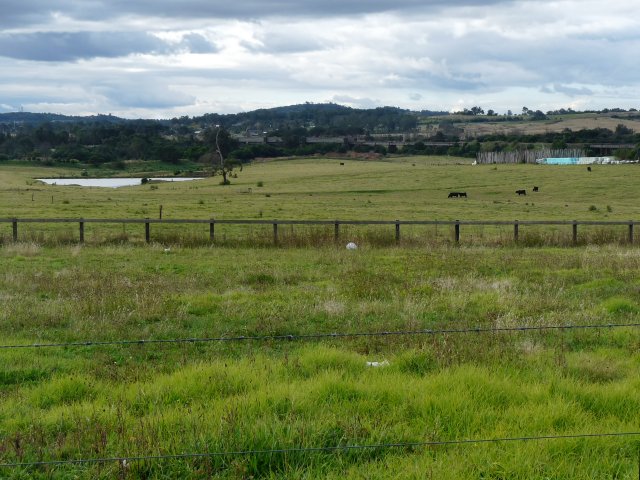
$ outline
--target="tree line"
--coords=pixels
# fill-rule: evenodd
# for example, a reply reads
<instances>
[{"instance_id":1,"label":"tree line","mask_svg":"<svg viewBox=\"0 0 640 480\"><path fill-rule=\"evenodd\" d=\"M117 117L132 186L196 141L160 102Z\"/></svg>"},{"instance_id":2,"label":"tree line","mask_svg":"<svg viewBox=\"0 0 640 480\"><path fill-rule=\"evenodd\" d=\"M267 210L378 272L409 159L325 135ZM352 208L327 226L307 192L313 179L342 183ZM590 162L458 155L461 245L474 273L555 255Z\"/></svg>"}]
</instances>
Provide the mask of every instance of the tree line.
<instances>
[{"instance_id":1,"label":"tree line","mask_svg":"<svg viewBox=\"0 0 640 480\"><path fill-rule=\"evenodd\" d=\"M419 115L415 112L389 107L366 110L359 110L332 104L307 104L231 115L208 114L203 116L160 121L146 120L126 120L110 116L99 116L84 120L68 117L63 122L57 116L50 121L24 121L26 114L15 114L11 122L3 122L0 114L0 160L16 159L48 163L75 163L124 169L126 160L152 160L175 165L188 162L214 166L216 156L222 154L226 161L247 162L257 158L374 151L380 154L390 153L382 144L375 147L341 140L345 138L364 137L378 133L408 133L417 131ZM614 130L600 128L531 134L516 131L482 135L470 141L461 142L462 130L447 121L441 121L437 131L423 140L404 146L403 155L447 155L473 157L484 151L504 151L536 148L541 144L558 149L576 145L585 146L598 143L629 144L636 147L616 151L619 158L638 158L640 135L620 123ZM273 144L263 143L244 145L237 141L235 134L277 137L281 141ZM336 143L308 143L307 138L316 136L337 137ZM215 133L224 148L217 148L212 139ZM532 117L538 113L523 107L523 113ZM474 115L483 115L484 109L473 107ZM433 142L455 142L455 145L432 145Z\"/></svg>"}]
</instances>

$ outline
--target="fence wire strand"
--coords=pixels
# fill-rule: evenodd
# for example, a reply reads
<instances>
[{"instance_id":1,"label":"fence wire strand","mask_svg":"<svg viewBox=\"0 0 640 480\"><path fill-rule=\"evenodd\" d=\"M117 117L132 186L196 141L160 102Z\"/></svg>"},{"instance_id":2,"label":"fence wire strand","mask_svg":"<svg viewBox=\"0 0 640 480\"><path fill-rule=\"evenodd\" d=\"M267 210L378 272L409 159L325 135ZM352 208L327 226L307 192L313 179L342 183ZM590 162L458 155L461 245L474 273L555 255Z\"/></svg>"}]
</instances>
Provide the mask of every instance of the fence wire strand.
<instances>
[{"instance_id":1,"label":"fence wire strand","mask_svg":"<svg viewBox=\"0 0 640 480\"><path fill-rule=\"evenodd\" d=\"M232 336L159 339L106 340L108 341L92 340L72 342L20 344L13 345L9 344L0 345L0 350L15 349L46 348L85 347L127 345L145 345L183 343L245 342L283 341L356 338L363 337L406 336L459 334L476 333L498 333L561 330L578 330L624 328L635 328L640 327L640 323L609 323L607 324L560 325L526 326L502 327L475 327L455 329L432 329L367 332L345 332L298 334L266 335L260 336Z\"/></svg>"},{"instance_id":2,"label":"fence wire strand","mask_svg":"<svg viewBox=\"0 0 640 480\"><path fill-rule=\"evenodd\" d=\"M246 450L214 452L196 452L176 454L150 455L75 459L27 462L4 463L0 464L0 468L17 468L53 466L76 464L88 464L117 462L123 465L130 462L211 457L260 455L265 454L302 453L347 451L371 449L403 448L497 443L570 439L579 439L640 436L640 432L623 432L579 434L530 436L475 439L405 442L356 445L341 445L325 447L297 447L276 449Z\"/></svg>"}]
</instances>

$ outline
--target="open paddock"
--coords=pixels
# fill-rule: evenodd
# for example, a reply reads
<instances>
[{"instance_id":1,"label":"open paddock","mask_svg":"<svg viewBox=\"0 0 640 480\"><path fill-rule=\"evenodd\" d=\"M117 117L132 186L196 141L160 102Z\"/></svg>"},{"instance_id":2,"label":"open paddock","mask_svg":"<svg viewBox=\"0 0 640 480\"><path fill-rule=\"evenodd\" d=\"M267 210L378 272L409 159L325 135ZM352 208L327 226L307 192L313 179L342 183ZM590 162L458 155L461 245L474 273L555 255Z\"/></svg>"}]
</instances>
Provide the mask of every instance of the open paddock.
<instances>
[{"instance_id":1,"label":"open paddock","mask_svg":"<svg viewBox=\"0 0 640 480\"><path fill-rule=\"evenodd\" d=\"M141 186L112 190L48 187L32 181L43 170L2 164L0 170L0 259L0 478L37 478L305 478L570 479L636 478L638 470L640 391L640 251L636 228L629 239L629 222L638 218L636 166L595 167L590 174L583 169L525 165L471 166L463 159L398 158L379 161L290 160L250 165L226 188L214 177L192 185ZM13 219L58 218L57 223L17 222L14 240ZM115 223L84 222L84 243L80 243L80 219L115 219ZM272 219L299 219L304 223L278 223L276 249ZM365 223L339 223L336 243L334 219L359 219ZM467 191L468 198L446 198L451 191ZM210 238L210 218L215 218L214 237ZM526 200L513 192L526 187ZM578 220L576 241L572 219ZM358 249L344 248L351 240Z\"/></svg>"},{"instance_id":2,"label":"open paddock","mask_svg":"<svg viewBox=\"0 0 640 480\"><path fill-rule=\"evenodd\" d=\"M197 181L114 189L43 185L32 179L44 174L71 176L73 171L55 168L53 172L7 164L0 166L0 218L142 218L159 219L162 206L162 219L218 219L379 220L574 220L633 220L638 218L636 178L640 169L638 165L597 165L589 172L582 166L507 165L471 165L472 159L428 157L408 157L369 161L346 160L343 168L334 160L317 159L271 161L247 166L231 186L221 186L217 177ZM447 198L451 191L467 192L467 198ZM527 196L517 196L514 191L526 188ZM532 192L533 186L539 186L539 192Z\"/></svg>"}]
</instances>

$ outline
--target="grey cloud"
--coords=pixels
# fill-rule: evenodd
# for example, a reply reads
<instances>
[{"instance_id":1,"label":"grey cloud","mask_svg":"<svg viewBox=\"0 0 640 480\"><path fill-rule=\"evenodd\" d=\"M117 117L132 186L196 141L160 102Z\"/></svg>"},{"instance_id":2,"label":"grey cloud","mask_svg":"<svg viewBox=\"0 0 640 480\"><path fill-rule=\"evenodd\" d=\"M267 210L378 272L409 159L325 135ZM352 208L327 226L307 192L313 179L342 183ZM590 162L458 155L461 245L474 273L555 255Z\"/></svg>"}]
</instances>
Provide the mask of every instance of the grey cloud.
<instances>
[{"instance_id":1,"label":"grey cloud","mask_svg":"<svg viewBox=\"0 0 640 480\"><path fill-rule=\"evenodd\" d=\"M19 27L25 25L30 25L44 21L51 17L51 5L49 1L45 0L5 0L2 5L2 14L0 17L0 26L6 26Z\"/></svg>"},{"instance_id":2,"label":"grey cloud","mask_svg":"<svg viewBox=\"0 0 640 480\"><path fill-rule=\"evenodd\" d=\"M192 53L196 54L200 54L213 53L218 51L217 47L203 36L195 33L191 33L184 36L181 41L180 46Z\"/></svg>"},{"instance_id":3,"label":"grey cloud","mask_svg":"<svg viewBox=\"0 0 640 480\"><path fill-rule=\"evenodd\" d=\"M168 48L167 44L154 36L144 33L130 32L79 32L69 33L47 32L37 32L30 34L10 34L0 35L0 56L20 59L42 61L72 61L100 57L117 57L135 53L166 52Z\"/></svg>"},{"instance_id":4,"label":"grey cloud","mask_svg":"<svg viewBox=\"0 0 640 480\"><path fill-rule=\"evenodd\" d=\"M627 54L638 46L636 42L598 42L577 37L564 38L560 42L556 36L532 38L507 38L495 32L472 33L455 39L445 31L441 31L439 36L432 38L426 51L437 64L445 60L449 73L461 83L452 83L450 87L462 90L487 83L500 86L517 84L521 86L539 89L539 84L544 83L549 93L563 93L569 95L587 95L593 92L572 89L571 84L594 84L623 85L637 82L637 70L634 57ZM512 66L499 71L492 71L492 65ZM480 72L480 77L465 77L464 72ZM554 84L558 89L552 90Z\"/></svg>"},{"instance_id":5,"label":"grey cloud","mask_svg":"<svg viewBox=\"0 0 640 480\"><path fill-rule=\"evenodd\" d=\"M111 0L78 1L74 0L59 0L54 3L48 0L4 0L0 25L7 26L20 26L45 21L56 12L78 20L104 20L126 16L134 16L201 19L206 18L231 18L254 19L266 17L288 17L292 16L327 17L419 9L430 11L446 7L491 5L510 2L515 0L397 0L393 2L386 0L248 0L232 2L222 2L207 0Z\"/></svg>"},{"instance_id":6,"label":"grey cloud","mask_svg":"<svg viewBox=\"0 0 640 480\"><path fill-rule=\"evenodd\" d=\"M591 95L594 93L591 89L584 87L578 88L560 84L554 84L553 87L554 88L544 87L540 90L546 93L562 93L566 95L571 97L576 96L587 95Z\"/></svg>"},{"instance_id":7,"label":"grey cloud","mask_svg":"<svg viewBox=\"0 0 640 480\"><path fill-rule=\"evenodd\" d=\"M153 78L146 78L142 79L132 78L130 82L120 82L116 84L106 85L100 86L95 88L95 92L107 98L112 104L120 107L133 108L138 108L161 109L183 106L193 105L196 99L192 96L169 88L164 85L158 84L154 84Z\"/></svg>"},{"instance_id":8,"label":"grey cloud","mask_svg":"<svg viewBox=\"0 0 640 480\"><path fill-rule=\"evenodd\" d=\"M216 47L204 37L198 34L191 34L185 35L179 45L171 45L155 36L142 32L117 32L40 32L25 34L8 34L0 35L0 56L18 59L53 62L64 62L101 57L110 58L122 57L131 54L169 54L176 50L187 50L193 53L211 53L216 51Z\"/></svg>"}]
</instances>

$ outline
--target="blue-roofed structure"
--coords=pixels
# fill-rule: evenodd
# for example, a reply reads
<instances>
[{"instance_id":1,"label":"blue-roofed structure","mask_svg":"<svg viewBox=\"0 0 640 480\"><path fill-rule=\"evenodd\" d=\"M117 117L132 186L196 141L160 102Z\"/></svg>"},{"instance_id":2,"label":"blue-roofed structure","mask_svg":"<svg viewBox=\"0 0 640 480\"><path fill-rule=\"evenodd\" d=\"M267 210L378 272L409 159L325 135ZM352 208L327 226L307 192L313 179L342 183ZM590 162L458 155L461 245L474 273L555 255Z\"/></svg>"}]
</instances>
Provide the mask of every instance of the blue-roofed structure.
<instances>
[{"instance_id":1,"label":"blue-roofed structure","mask_svg":"<svg viewBox=\"0 0 640 480\"><path fill-rule=\"evenodd\" d=\"M546 158L536 159L536 163L546 165L580 165L603 164L610 164L621 163L613 157L566 157L558 158L550 157Z\"/></svg>"}]
</instances>

